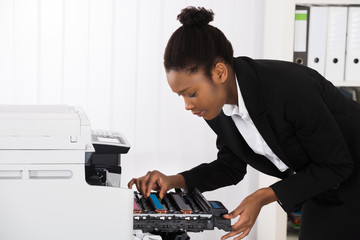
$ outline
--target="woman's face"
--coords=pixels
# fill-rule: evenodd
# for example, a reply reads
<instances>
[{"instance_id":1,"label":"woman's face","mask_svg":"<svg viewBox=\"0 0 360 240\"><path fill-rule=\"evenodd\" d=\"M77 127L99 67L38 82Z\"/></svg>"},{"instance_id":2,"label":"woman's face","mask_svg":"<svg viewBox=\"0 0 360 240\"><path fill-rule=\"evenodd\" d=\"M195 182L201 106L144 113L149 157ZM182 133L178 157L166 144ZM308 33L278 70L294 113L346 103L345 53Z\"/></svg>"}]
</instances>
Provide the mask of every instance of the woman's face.
<instances>
[{"instance_id":1,"label":"woman's face","mask_svg":"<svg viewBox=\"0 0 360 240\"><path fill-rule=\"evenodd\" d=\"M208 120L214 119L220 112L222 108L226 101L226 92L224 84L223 84L214 77L214 73L212 73L212 79L203 73L205 72L201 70L195 73L189 73L185 71L179 71L171 70L166 74L168 83L172 91L183 97L185 104L185 109L190 111L197 116L202 117Z\"/></svg>"}]
</instances>

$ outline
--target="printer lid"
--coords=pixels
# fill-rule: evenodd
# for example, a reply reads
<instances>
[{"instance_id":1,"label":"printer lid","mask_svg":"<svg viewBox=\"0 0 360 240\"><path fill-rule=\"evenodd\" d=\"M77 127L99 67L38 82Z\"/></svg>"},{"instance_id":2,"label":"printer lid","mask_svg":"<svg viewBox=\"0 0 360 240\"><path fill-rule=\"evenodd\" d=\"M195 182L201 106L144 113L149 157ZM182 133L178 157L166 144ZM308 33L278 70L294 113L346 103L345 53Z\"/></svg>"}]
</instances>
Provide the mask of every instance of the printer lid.
<instances>
[{"instance_id":1,"label":"printer lid","mask_svg":"<svg viewBox=\"0 0 360 240\"><path fill-rule=\"evenodd\" d=\"M0 105L0 149L70 149L84 149L86 144L90 142L90 123L82 108L64 105ZM82 142L80 147L79 142ZM80 140L86 140L85 142Z\"/></svg>"}]
</instances>

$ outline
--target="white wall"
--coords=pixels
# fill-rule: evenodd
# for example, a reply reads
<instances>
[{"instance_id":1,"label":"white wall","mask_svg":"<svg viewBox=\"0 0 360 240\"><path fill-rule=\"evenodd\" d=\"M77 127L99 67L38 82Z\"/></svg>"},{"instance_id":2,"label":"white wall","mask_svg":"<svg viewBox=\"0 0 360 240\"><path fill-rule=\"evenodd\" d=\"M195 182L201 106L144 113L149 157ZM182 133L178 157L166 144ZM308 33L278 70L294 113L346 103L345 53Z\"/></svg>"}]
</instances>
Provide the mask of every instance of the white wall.
<instances>
[{"instance_id":1,"label":"white wall","mask_svg":"<svg viewBox=\"0 0 360 240\"><path fill-rule=\"evenodd\" d=\"M215 12L215 20L213 24L221 29L233 44L235 56L246 55L255 58L262 58L262 52L264 23L264 0L224 0L220 1L210 0L185 1L180 0L0 0L0 104L57 104L80 105L84 107L95 129L109 129L122 131L128 139L132 146L129 154L123 156L123 186L133 177L145 174L148 170L157 169L167 174L173 174L192 167L200 163L214 160L216 156L215 135L203 120L185 111L182 99L172 92L167 84L163 67L163 52L169 37L181 24L175 19L182 9L189 5L209 7ZM246 195L254 191L258 185L257 174L251 168L245 180L236 186L221 189L205 195L210 198L222 201L232 211ZM192 239L219 239L224 233L220 231L211 231L199 234L192 234ZM247 239L256 239L255 228Z\"/></svg>"}]
</instances>

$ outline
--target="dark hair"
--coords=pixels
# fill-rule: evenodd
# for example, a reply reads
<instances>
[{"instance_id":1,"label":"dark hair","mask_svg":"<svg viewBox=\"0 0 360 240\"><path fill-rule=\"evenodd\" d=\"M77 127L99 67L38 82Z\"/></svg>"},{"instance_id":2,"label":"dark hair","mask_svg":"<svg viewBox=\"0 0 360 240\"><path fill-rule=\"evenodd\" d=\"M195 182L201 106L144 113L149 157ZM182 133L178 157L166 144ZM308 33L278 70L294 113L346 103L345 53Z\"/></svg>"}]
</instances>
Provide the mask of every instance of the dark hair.
<instances>
[{"instance_id":1,"label":"dark hair","mask_svg":"<svg viewBox=\"0 0 360 240\"><path fill-rule=\"evenodd\" d=\"M232 66L233 62L233 49L231 44L220 29L207 24L213 20L214 14L211 10L207 10L202 7L187 7L181 11L177 18L183 25L174 32L170 38L167 44L164 55L164 64L166 71L175 70L184 70L193 73L197 72L201 67L209 77L211 75L211 70L219 59Z\"/></svg>"}]
</instances>

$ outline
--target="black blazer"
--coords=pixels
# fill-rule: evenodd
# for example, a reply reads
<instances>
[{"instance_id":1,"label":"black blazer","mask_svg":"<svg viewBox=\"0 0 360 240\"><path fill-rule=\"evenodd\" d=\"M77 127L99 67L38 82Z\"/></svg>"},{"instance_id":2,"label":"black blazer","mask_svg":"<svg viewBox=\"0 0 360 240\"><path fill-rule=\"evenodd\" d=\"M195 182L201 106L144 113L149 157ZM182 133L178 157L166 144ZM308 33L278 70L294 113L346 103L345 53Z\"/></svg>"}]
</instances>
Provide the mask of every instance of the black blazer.
<instances>
[{"instance_id":1,"label":"black blazer","mask_svg":"<svg viewBox=\"0 0 360 240\"><path fill-rule=\"evenodd\" d=\"M271 186L278 198L281 205L285 211L290 212L306 200L327 190L332 189L345 204L360 212L360 105L348 98L344 97L340 91L314 70L294 63L270 60L255 60L245 57L234 58L234 68L245 104L251 118L262 136L272 150L291 170L295 171L296 175L288 175L279 171L266 157L256 154L247 144L239 132L231 118L227 116L222 112L214 119L207 122L217 135L217 145L218 151L217 160L210 163L204 163L190 170L181 173L184 177L188 188L198 187L200 191L208 191L238 183L246 173L247 163L263 173L283 179Z\"/></svg>"}]
</instances>

